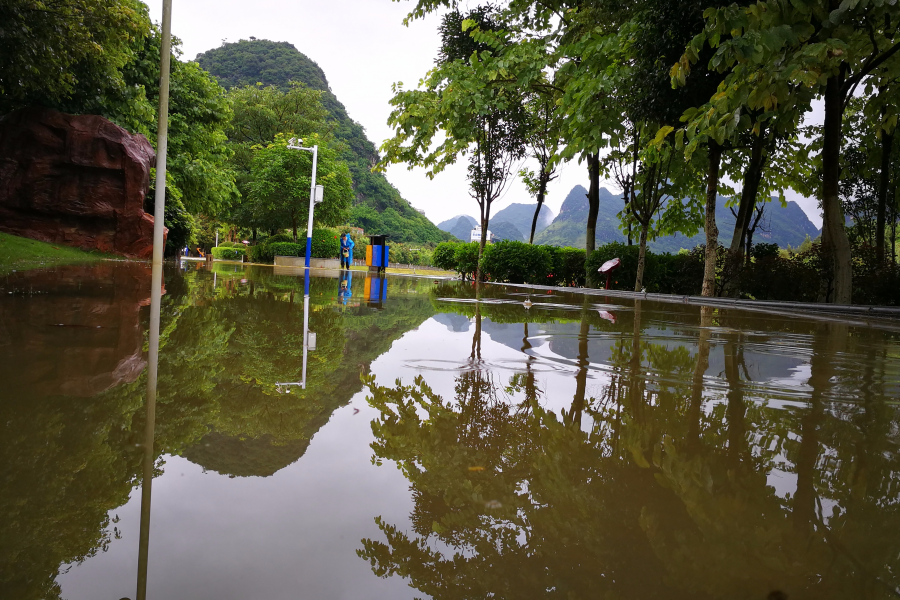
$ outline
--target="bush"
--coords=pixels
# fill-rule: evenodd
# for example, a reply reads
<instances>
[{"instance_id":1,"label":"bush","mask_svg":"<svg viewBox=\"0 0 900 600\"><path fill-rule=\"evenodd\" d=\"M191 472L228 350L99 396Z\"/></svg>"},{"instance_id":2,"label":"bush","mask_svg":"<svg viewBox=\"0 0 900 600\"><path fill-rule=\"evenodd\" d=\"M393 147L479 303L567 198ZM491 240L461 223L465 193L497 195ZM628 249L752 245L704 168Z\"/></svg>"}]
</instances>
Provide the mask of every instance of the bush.
<instances>
[{"instance_id":1,"label":"bush","mask_svg":"<svg viewBox=\"0 0 900 600\"><path fill-rule=\"evenodd\" d=\"M226 247L220 246L212 249L211 252L214 258L222 260L240 260L246 256L246 250L241 243L241 247Z\"/></svg>"},{"instance_id":2,"label":"bush","mask_svg":"<svg viewBox=\"0 0 900 600\"><path fill-rule=\"evenodd\" d=\"M514 283L547 284L555 283L552 271L553 263L553 252L546 246L528 244L518 241L505 240L486 246L482 261L482 270L490 280Z\"/></svg>"},{"instance_id":3,"label":"bush","mask_svg":"<svg viewBox=\"0 0 900 600\"><path fill-rule=\"evenodd\" d=\"M434 249L432 257L432 261L435 267L450 271L455 271L457 266L455 253L458 243L454 242L441 242Z\"/></svg>"},{"instance_id":4,"label":"bush","mask_svg":"<svg viewBox=\"0 0 900 600\"><path fill-rule=\"evenodd\" d=\"M296 242L292 242L292 237L282 234L269 237L264 243L248 248L248 254L253 262L262 263L272 263L275 256L305 256L306 248L305 238ZM326 228L313 229L313 235L310 255L314 258L339 258L339 234L334 230Z\"/></svg>"},{"instance_id":5,"label":"bush","mask_svg":"<svg viewBox=\"0 0 900 600\"><path fill-rule=\"evenodd\" d=\"M456 264L455 269L461 275L464 280L474 276L476 272L478 263L479 242L471 242L469 243L457 243L454 254Z\"/></svg>"},{"instance_id":6,"label":"bush","mask_svg":"<svg viewBox=\"0 0 900 600\"><path fill-rule=\"evenodd\" d=\"M643 286L648 292L683 295L695 295L700 293L702 285L704 257L702 247L698 247L691 251L675 254L656 254L647 249L646 253ZM633 291L637 275L637 267L640 247L636 245L628 246L619 242L613 242L597 248L587 261L586 267L589 287L604 288L607 277L598 272L599 267L608 260L619 258L622 264L613 274L610 284L610 289Z\"/></svg>"},{"instance_id":7,"label":"bush","mask_svg":"<svg viewBox=\"0 0 900 600\"><path fill-rule=\"evenodd\" d=\"M242 243L226 241L223 241L218 244L218 247L223 248L243 248L245 245Z\"/></svg>"},{"instance_id":8,"label":"bush","mask_svg":"<svg viewBox=\"0 0 900 600\"><path fill-rule=\"evenodd\" d=\"M328 228L313 229L311 252L312 258L339 258L340 252L340 235L336 230ZM297 256L305 256L305 239L302 243L303 248L302 252ZM354 258L357 258L358 254L354 249Z\"/></svg>"},{"instance_id":9,"label":"bush","mask_svg":"<svg viewBox=\"0 0 900 600\"><path fill-rule=\"evenodd\" d=\"M257 263L273 263L275 254L271 245L267 243L263 243L249 248L248 250L251 261Z\"/></svg>"},{"instance_id":10,"label":"bush","mask_svg":"<svg viewBox=\"0 0 900 600\"><path fill-rule=\"evenodd\" d=\"M586 261L586 254L585 250L571 247L546 247L551 251L552 257L552 267L553 281L556 285L563 286L570 286L583 287L585 283L586 275L585 265Z\"/></svg>"},{"instance_id":11,"label":"bush","mask_svg":"<svg viewBox=\"0 0 900 600\"><path fill-rule=\"evenodd\" d=\"M638 246L629 246L620 242L613 242L598 247L586 261L586 271L588 286L595 288L603 288L606 283L606 275L602 275L597 271L606 261L616 258L620 258L621 266L614 272L610 282L610 289L625 290L633 290L636 277L639 248ZM653 254L647 251L644 280L648 281L648 275L652 272Z\"/></svg>"},{"instance_id":12,"label":"bush","mask_svg":"<svg viewBox=\"0 0 900 600\"><path fill-rule=\"evenodd\" d=\"M296 257L305 256L305 252L306 248L305 243L303 244L291 242L274 242L266 245L272 254L273 260L275 256L294 256Z\"/></svg>"}]
</instances>

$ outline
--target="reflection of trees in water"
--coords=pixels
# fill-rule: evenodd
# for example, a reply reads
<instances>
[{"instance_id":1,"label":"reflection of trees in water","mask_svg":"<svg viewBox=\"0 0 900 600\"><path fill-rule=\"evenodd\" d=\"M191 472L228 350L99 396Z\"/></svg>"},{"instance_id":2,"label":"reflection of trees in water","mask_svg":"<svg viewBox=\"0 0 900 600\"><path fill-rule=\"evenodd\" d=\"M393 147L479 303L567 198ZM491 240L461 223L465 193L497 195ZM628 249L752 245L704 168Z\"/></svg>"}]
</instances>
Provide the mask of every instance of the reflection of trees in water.
<instances>
[{"instance_id":1,"label":"reflection of trees in water","mask_svg":"<svg viewBox=\"0 0 900 600\"><path fill-rule=\"evenodd\" d=\"M303 303L290 302L296 288L302 297L302 278L262 276L251 286L240 282L247 274L218 272L215 281L204 274L168 275L163 303L155 437L156 473L162 472L162 454L190 454L213 429L211 444L201 443L200 457L215 456L214 465L226 473L269 475L297 459L332 412L360 390L359 369L387 350L395 339L433 314L430 304L419 299L431 283L400 281L385 309L341 316L330 309L331 280L313 283L312 329L319 334L308 390L301 394L278 394L274 384L284 376L300 372ZM79 562L102 551L117 534L108 512L125 503L140 477L145 410L146 374L89 398L44 397L8 380L0 407L0 460L3 464L0 489L0 598L39 600L58 597L57 572L61 565ZM64 358L73 364L93 351L67 331L72 343ZM77 292L68 292L68 304L81 296L100 298L87 277ZM136 307L139 300L107 287L102 295Z\"/></svg>"},{"instance_id":2,"label":"reflection of trees in water","mask_svg":"<svg viewBox=\"0 0 900 600\"><path fill-rule=\"evenodd\" d=\"M612 374L599 398L584 398L581 328L575 399L559 417L540 408L529 364L504 388L481 370L459 374L453 400L440 397L420 377L411 386L382 387L370 379L370 403L382 412L375 424L375 461L394 460L410 481L415 501L411 534L377 519L387 541L363 540L360 553L380 576L397 574L408 578L413 587L436 598L591 597L644 598L764 598L777 589L791 598L894 598L900 565L898 527L897 409L884 401L885 349L872 344L867 369L848 374L834 367L849 338L846 326L821 323L813 335L809 400L804 407L776 408L747 392L753 390L740 331L726 327L721 339L726 361L720 386L705 385L715 325L727 325L727 318L704 310L694 352L642 340L641 306L637 303L632 330L616 342L610 367ZM787 495L770 486L767 475L777 469L796 475L796 489ZM835 403L841 390L858 389L859 403ZM591 420L584 432L579 415ZM522 349L529 349L526 324Z\"/></svg>"}]
</instances>

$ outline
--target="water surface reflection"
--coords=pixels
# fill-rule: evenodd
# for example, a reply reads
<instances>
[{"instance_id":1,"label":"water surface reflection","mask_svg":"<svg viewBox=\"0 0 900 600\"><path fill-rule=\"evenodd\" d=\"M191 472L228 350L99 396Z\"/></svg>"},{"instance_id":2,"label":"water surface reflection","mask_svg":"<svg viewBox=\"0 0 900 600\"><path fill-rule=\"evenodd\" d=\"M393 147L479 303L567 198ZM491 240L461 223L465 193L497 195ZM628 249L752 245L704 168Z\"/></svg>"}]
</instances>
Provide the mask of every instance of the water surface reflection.
<instances>
[{"instance_id":1,"label":"water surface reflection","mask_svg":"<svg viewBox=\"0 0 900 600\"><path fill-rule=\"evenodd\" d=\"M776 589L791 598L894 598L898 584L898 395L900 391L900 346L893 329L638 301L488 287L410 278L375 279L359 273L314 277L309 282L308 319L304 319L305 281L295 273L217 264L212 272L194 264L165 273L153 451L153 509L149 524L147 598L433 597L438 598L766 598ZM21 273L0 280L0 571L0 598L133 598L138 563L142 459L148 422L145 413L149 270L139 263ZM316 333L315 348L307 347L306 389L283 384L303 381L304 330Z\"/></svg>"}]
</instances>

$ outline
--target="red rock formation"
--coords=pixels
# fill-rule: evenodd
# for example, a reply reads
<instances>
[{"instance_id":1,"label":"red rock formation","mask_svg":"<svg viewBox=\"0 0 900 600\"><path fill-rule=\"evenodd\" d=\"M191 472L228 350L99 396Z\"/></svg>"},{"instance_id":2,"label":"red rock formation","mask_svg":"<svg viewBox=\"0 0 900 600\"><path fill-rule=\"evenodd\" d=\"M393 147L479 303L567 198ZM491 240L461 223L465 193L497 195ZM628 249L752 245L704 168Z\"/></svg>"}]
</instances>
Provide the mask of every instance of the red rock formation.
<instances>
[{"instance_id":1,"label":"red rock formation","mask_svg":"<svg viewBox=\"0 0 900 600\"><path fill-rule=\"evenodd\" d=\"M0 118L0 231L43 241L149 259L152 253L153 217L144 212L143 207L149 184L149 173L155 158L153 148L144 136L131 134L102 117L91 115L73 116L42 108L26 108Z\"/></svg>"},{"instance_id":2,"label":"red rock formation","mask_svg":"<svg viewBox=\"0 0 900 600\"><path fill-rule=\"evenodd\" d=\"M74 265L12 273L0 282L0 397L38 397L57 396L90 397L116 386L135 381L146 366L143 350L143 331L141 323L141 308L149 303L152 272L148 263L133 262L103 262L92 265Z\"/></svg>"}]
</instances>

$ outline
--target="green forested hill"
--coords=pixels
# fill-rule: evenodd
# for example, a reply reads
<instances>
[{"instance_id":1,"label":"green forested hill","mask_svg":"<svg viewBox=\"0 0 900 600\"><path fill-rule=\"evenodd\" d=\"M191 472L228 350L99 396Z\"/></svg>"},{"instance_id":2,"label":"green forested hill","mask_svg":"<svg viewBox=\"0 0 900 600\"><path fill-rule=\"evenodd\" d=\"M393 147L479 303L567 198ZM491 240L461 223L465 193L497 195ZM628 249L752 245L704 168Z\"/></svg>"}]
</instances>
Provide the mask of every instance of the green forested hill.
<instances>
[{"instance_id":1,"label":"green forested hill","mask_svg":"<svg viewBox=\"0 0 900 600\"><path fill-rule=\"evenodd\" d=\"M290 43L251 39L223 45L200 54L195 58L201 67L216 77L224 88L262 83L287 90L291 81L299 81L311 88L324 91L323 103L334 122L336 138L345 143L347 147L343 157L351 171L356 199L351 215L351 224L364 228L367 233L387 233L396 241L438 242L452 237L439 230L427 217L416 211L381 174L372 173L370 168L380 160L376 146L366 137L363 127L350 118L345 108L330 90L325 74L317 64L299 51Z\"/></svg>"}]
</instances>

